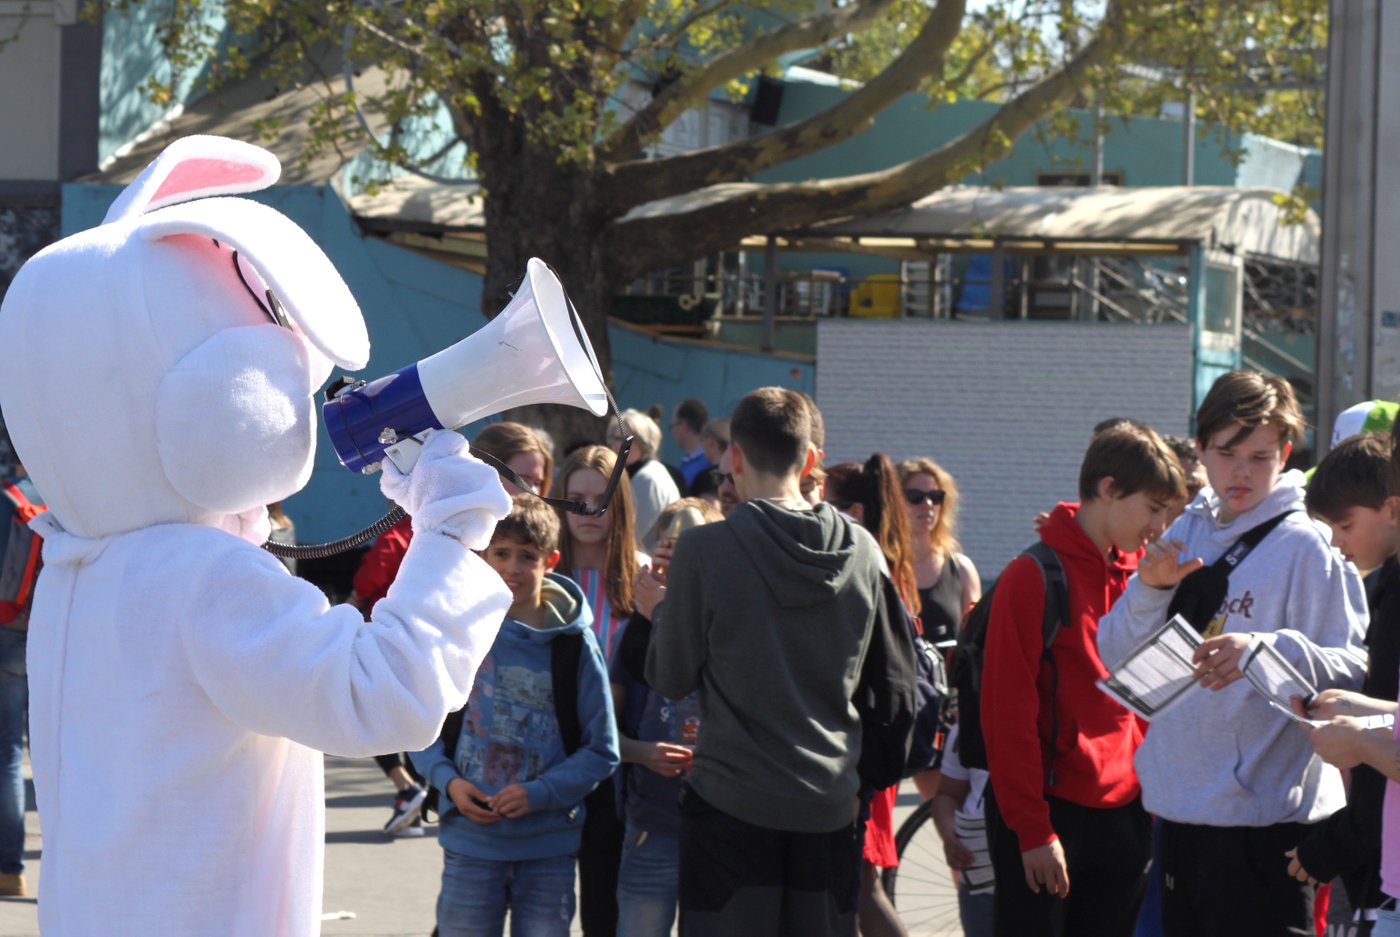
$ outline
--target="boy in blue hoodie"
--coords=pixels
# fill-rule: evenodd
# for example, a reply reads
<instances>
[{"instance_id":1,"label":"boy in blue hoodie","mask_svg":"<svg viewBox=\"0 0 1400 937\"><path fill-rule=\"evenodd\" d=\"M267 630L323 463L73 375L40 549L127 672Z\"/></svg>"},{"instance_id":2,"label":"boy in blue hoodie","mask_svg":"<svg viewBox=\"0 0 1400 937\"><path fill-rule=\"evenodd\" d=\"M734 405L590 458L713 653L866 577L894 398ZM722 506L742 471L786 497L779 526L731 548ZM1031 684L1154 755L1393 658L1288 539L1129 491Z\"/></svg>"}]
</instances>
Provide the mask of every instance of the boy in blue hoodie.
<instances>
[{"instance_id":1,"label":"boy in blue hoodie","mask_svg":"<svg viewBox=\"0 0 1400 937\"><path fill-rule=\"evenodd\" d=\"M532 495L516 495L509 515L500 522L483 556L511 590L513 601L494 645L482 663L466 706L452 757L443 738L411 757L419 771L445 797L439 837L444 850L443 881L436 909L440 937L500 937L506 913L510 908L513 934L567 937L575 910L574 867L582 830L585 796L611 775L619 761L619 747L606 666L591 629L591 613L577 584L550 571L558 560L559 519L552 509ZM555 640L570 634L583 641L577 669L577 749L568 753L554 694Z\"/></svg>"}]
</instances>

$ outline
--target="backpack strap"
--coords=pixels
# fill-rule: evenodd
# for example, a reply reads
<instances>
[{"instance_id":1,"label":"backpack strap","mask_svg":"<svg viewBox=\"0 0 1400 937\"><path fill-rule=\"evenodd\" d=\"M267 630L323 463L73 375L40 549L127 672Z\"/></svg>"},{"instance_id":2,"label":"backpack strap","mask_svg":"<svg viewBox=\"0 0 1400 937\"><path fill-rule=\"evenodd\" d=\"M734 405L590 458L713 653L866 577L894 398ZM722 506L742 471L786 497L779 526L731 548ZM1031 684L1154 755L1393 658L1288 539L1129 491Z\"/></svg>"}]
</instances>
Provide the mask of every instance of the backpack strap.
<instances>
[{"instance_id":1,"label":"backpack strap","mask_svg":"<svg viewBox=\"0 0 1400 937\"><path fill-rule=\"evenodd\" d=\"M1043 614L1043 653L1048 656L1050 648L1059 631L1069 619L1067 579L1062 563L1054 550L1041 540L1030 545L1023 553L1035 559L1042 573L1045 589L1045 608Z\"/></svg>"},{"instance_id":2,"label":"backpack strap","mask_svg":"<svg viewBox=\"0 0 1400 937\"><path fill-rule=\"evenodd\" d=\"M1044 579L1045 603L1042 626L1042 660L1049 666L1051 673L1050 708L1050 737L1048 741L1049 762L1047 774L1047 787L1055 784L1054 752L1058 733L1058 715L1057 704L1059 671L1050 648L1058 633L1069 620L1067 580L1063 566L1056 552L1043 541L1036 541L1023 552L1035 559Z\"/></svg>"},{"instance_id":3,"label":"backpack strap","mask_svg":"<svg viewBox=\"0 0 1400 937\"><path fill-rule=\"evenodd\" d=\"M582 657L583 639L580 633L569 633L556 637L551 643L551 680L555 711L566 756L575 753L581 745L581 726L579 721L577 701L578 671ZM448 714L439 735L446 757L453 761L460 737L465 715L466 705ZM436 813L441 800L436 789L431 787L423 808L425 812ZM456 809L449 802L448 811Z\"/></svg>"},{"instance_id":4,"label":"backpack strap","mask_svg":"<svg viewBox=\"0 0 1400 937\"><path fill-rule=\"evenodd\" d=\"M16 535L9 532L0 532L0 537L8 538L10 549L28 548L23 558L7 557L6 564L23 563L18 572L17 586L14 579L9 580L15 591L13 598L0 602L0 625L27 630L27 613L34 585L41 563L41 538L29 531L28 526L32 519L48 509L45 505L32 503L17 485L11 482L0 483L0 491L10 503L14 513L14 523L23 529Z\"/></svg>"},{"instance_id":5,"label":"backpack strap","mask_svg":"<svg viewBox=\"0 0 1400 937\"><path fill-rule=\"evenodd\" d=\"M1289 509L1251 528L1241 535L1229 549L1212 565L1221 567L1228 573L1238 566L1267 535L1292 514L1296 513L1297 509Z\"/></svg>"},{"instance_id":6,"label":"backpack strap","mask_svg":"<svg viewBox=\"0 0 1400 937\"><path fill-rule=\"evenodd\" d=\"M571 632L556 636L551 642L551 664L552 692L556 717L564 750L566 757L580 749L582 732L579 717L577 697L579 680L578 673L581 662L584 642L581 633Z\"/></svg>"}]
</instances>

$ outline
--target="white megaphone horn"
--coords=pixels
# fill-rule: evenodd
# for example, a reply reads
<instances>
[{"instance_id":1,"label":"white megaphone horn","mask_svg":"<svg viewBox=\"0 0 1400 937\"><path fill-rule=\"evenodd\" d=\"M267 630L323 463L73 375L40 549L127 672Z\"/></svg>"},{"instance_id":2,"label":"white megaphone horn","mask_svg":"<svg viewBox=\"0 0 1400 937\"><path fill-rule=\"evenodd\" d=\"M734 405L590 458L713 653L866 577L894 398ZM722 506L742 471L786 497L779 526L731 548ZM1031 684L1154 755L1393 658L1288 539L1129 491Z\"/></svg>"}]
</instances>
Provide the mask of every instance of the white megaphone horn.
<instances>
[{"instance_id":1,"label":"white megaphone horn","mask_svg":"<svg viewBox=\"0 0 1400 937\"><path fill-rule=\"evenodd\" d=\"M384 378L333 389L322 410L333 446L342 464L353 471L373 473L385 457L406 473L416 463L419 447L414 437L434 428L454 429L506 409L535 404L563 404L605 416L609 399L593 349L557 276L545 262L531 257L520 289L502 312L481 329L450 347Z\"/></svg>"}]
</instances>

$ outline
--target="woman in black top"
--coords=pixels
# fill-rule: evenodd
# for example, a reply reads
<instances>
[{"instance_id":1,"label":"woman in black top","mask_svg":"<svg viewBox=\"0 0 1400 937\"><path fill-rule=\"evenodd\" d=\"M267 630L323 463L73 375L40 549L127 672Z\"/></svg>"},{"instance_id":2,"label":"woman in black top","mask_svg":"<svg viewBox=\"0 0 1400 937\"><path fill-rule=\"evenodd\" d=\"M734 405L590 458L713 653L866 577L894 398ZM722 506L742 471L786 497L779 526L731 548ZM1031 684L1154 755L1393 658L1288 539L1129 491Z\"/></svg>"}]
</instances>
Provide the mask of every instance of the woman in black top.
<instances>
[{"instance_id":1,"label":"woman in black top","mask_svg":"<svg viewBox=\"0 0 1400 937\"><path fill-rule=\"evenodd\" d=\"M916 458L901 462L898 467L912 532L913 559L921 609L920 616L925 636L936 644L955 640L964 615L981 596L981 583L975 566L961 551L954 533L959 494L953 477L929 458Z\"/></svg>"}]
</instances>

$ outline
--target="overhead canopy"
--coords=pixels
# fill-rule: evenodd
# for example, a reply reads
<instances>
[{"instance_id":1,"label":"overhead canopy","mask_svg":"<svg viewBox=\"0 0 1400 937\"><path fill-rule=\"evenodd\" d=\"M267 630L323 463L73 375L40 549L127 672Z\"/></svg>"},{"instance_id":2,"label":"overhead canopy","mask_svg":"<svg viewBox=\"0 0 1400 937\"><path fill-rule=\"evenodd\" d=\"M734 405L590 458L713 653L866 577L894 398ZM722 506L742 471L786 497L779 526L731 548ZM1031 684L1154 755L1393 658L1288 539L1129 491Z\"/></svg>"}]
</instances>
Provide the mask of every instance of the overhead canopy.
<instances>
[{"instance_id":1,"label":"overhead canopy","mask_svg":"<svg viewBox=\"0 0 1400 937\"><path fill-rule=\"evenodd\" d=\"M1085 242L1136 243L1198 243L1208 248L1316 266L1321 223L1310 209L1300 223L1289 223L1282 202L1286 193L1265 187L1243 188L1207 186L1139 187L1102 186L1098 187L1012 187L999 190L981 187L953 187L938 191L899 210L808 228L793 235L822 238L866 238L941 241L1003 239L1013 241L1075 242L1080 251L1091 252Z\"/></svg>"}]
</instances>

